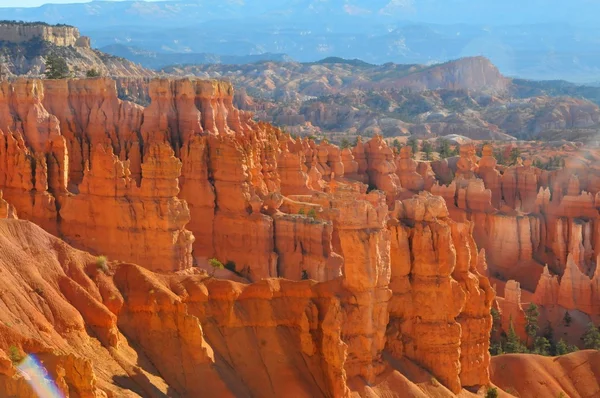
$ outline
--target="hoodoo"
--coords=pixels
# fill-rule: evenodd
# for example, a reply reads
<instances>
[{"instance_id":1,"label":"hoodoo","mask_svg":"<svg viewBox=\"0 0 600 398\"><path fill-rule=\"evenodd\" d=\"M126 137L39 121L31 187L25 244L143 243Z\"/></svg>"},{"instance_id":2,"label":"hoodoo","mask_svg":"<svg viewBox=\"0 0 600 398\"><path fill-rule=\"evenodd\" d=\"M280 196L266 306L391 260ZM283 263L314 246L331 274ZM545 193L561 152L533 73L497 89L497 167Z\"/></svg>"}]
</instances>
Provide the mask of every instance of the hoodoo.
<instances>
[{"instance_id":1,"label":"hoodoo","mask_svg":"<svg viewBox=\"0 0 600 398\"><path fill-rule=\"evenodd\" d=\"M232 105L233 88L225 82L157 79L149 82L151 104L145 108L117 99L115 83L108 79L54 81L21 80L1 84L0 127L5 144L0 147L0 187L4 192L2 216L29 219L78 248L122 262L97 267L90 255L49 254L42 298L63 297L60 305L94 328L86 333L81 326L78 339L98 338L101 343L80 354L97 381L86 387L100 397L103 391L118 395L123 384L110 380L122 370L137 374L135 383L144 391L167 384L174 395L265 396L349 396L351 391L400 377L397 361L417 363L441 382L444 396L488 385L490 310L494 294L486 277L477 272L477 250L470 221L453 221L442 198L423 193L413 197L402 188L392 150L378 136L348 152L330 144L294 139L268 124L258 123ZM42 358L73 338L36 301L23 311L34 312L58 340L48 341L35 337L36 351ZM31 230L51 247L59 241L24 221L5 220L1 228ZM227 265L222 275L245 283L213 279L194 265L207 269L209 258ZM69 383L76 370L57 364L56 372L64 372L62 389L75 395L83 388ZM410 189L421 189L415 163L402 167L401 178L417 183ZM5 243L36 261L23 240ZM24 388L6 366L4 382L12 388ZM149 363L136 370L127 363L133 352ZM29 326L14 332L25 338L31 330ZM60 242L67 253L82 253ZM366 182L380 189L368 192ZM263 363L261 370L249 363Z\"/></svg>"},{"instance_id":2,"label":"hoodoo","mask_svg":"<svg viewBox=\"0 0 600 398\"><path fill-rule=\"evenodd\" d=\"M469 395L490 387L490 355L491 307L501 310L501 327L524 335L525 316L521 289L537 290L532 299L542 307L556 306L598 315L598 272L596 268L598 170L572 166L553 172L539 170L527 162L511 167L498 166L488 145L479 159L472 144L461 147L459 159L430 162L415 161L408 146L396 154L380 135L342 150L329 142L295 138L233 107L233 86L216 80L149 80L150 105L145 107L118 99L115 81L105 78L57 81L19 80L0 84L0 251L11 254L0 259L2 277L1 302L19 301L18 308L29 321L17 323L14 311L0 314L4 327L0 344L10 354L33 353L42 359L61 390L71 396L124 396L126 390L141 396L177 396L346 397L372 394L401 397L406 389L414 396ZM26 395L32 393L10 358L0 357L0 389ZM498 299L488 277L520 280L505 282Z\"/></svg>"}]
</instances>

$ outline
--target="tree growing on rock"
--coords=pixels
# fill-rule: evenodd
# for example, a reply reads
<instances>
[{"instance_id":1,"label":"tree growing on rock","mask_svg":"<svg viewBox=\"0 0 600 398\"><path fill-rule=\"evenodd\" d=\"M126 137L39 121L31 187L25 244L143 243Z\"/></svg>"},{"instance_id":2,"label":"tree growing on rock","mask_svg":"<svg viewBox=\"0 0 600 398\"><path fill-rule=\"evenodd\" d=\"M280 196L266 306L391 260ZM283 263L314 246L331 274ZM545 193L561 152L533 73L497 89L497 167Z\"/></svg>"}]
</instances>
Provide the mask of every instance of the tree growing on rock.
<instances>
[{"instance_id":1,"label":"tree growing on rock","mask_svg":"<svg viewBox=\"0 0 600 398\"><path fill-rule=\"evenodd\" d=\"M503 354L502 344L501 340L498 338L501 327L501 317L499 311L495 308L491 308L492 323L492 327L490 335L490 342L489 351L492 356L499 355Z\"/></svg>"},{"instance_id":2,"label":"tree growing on rock","mask_svg":"<svg viewBox=\"0 0 600 398\"><path fill-rule=\"evenodd\" d=\"M504 154L502 150L498 150L494 152L494 156L498 164L503 165L505 165L505 159Z\"/></svg>"},{"instance_id":3,"label":"tree growing on rock","mask_svg":"<svg viewBox=\"0 0 600 398\"><path fill-rule=\"evenodd\" d=\"M418 142L415 137L411 137L407 142L407 145L411 147L413 156L413 159L418 150Z\"/></svg>"},{"instance_id":4,"label":"tree growing on rock","mask_svg":"<svg viewBox=\"0 0 600 398\"><path fill-rule=\"evenodd\" d=\"M340 148L343 149L350 148L351 145L349 140L345 137L341 139L340 144Z\"/></svg>"},{"instance_id":5,"label":"tree growing on rock","mask_svg":"<svg viewBox=\"0 0 600 398\"><path fill-rule=\"evenodd\" d=\"M525 315L526 321L525 330L527 334L527 338L526 345L529 346L530 338L532 342L535 341L535 338L539 329L538 323L539 311L537 305L531 302L528 307L525 311Z\"/></svg>"},{"instance_id":6,"label":"tree growing on rock","mask_svg":"<svg viewBox=\"0 0 600 398\"><path fill-rule=\"evenodd\" d=\"M555 352L554 354L558 356L567 354L573 352L578 351L578 348L575 346L569 345L562 339L561 339L556 343L555 348Z\"/></svg>"},{"instance_id":7,"label":"tree growing on rock","mask_svg":"<svg viewBox=\"0 0 600 398\"><path fill-rule=\"evenodd\" d=\"M97 70L94 68L91 69L86 71L86 77L89 78L93 78L100 77L101 75L101 73Z\"/></svg>"},{"instance_id":8,"label":"tree growing on rock","mask_svg":"<svg viewBox=\"0 0 600 398\"><path fill-rule=\"evenodd\" d=\"M565 327L569 327L570 326L572 322L572 318L569 312L567 310L563 318L563 323Z\"/></svg>"},{"instance_id":9,"label":"tree growing on rock","mask_svg":"<svg viewBox=\"0 0 600 398\"><path fill-rule=\"evenodd\" d=\"M487 389L486 393L485 398L496 398L499 396L498 393L498 389L495 387L491 387Z\"/></svg>"},{"instance_id":10,"label":"tree growing on rock","mask_svg":"<svg viewBox=\"0 0 600 398\"><path fill-rule=\"evenodd\" d=\"M431 155L433 151L433 147L430 141L423 141L422 147L422 151L425 153L425 157L427 161L431 160Z\"/></svg>"},{"instance_id":11,"label":"tree growing on rock","mask_svg":"<svg viewBox=\"0 0 600 398\"><path fill-rule=\"evenodd\" d=\"M209 264L212 268L212 270L210 274L211 277L214 276L214 275L217 270L221 270L225 269L225 266L220 261L215 258L211 258L208 262Z\"/></svg>"},{"instance_id":12,"label":"tree growing on rock","mask_svg":"<svg viewBox=\"0 0 600 398\"><path fill-rule=\"evenodd\" d=\"M45 64L45 70L44 74L47 79L64 79L69 77L70 71L65 59L53 53L47 56Z\"/></svg>"},{"instance_id":13,"label":"tree growing on rock","mask_svg":"<svg viewBox=\"0 0 600 398\"><path fill-rule=\"evenodd\" d=\"M518 159L522 158L521 157L521 152L519 148L517 147L516 147L512 149L510 153L510 163L513 165L517 164Z\"/></svg>"},{"instance_id":14,"label":"tree growing on rock","mask_svg":"<svg viewBox=\"0 0 600 398\"><path fill-rule=\"evenodd\" d=\"M506 342L504 345L504 353L523 353L528 351L519 338L514 328L513 322L511 317L510 322L509 329Z\"/></svg>"},{"instance_id":15,"label":"tree growing on rock","mask_svg":"<svg viewBox=\"0 0 600 398\"><path fill-rule=\"evenodd\" d=\"M449 141L446 139L441 139L440 142L438 150L439 153L441 158L445 159L451 156L451 150Z\"/></svg>"},{"instance_id":16,"label":"tree growing on rock","mask_svg":"<svg viewBox=\"0 0 600 398\"><path fill-rule=\"evenodd\" d=\"M534 353L537 354L546 356L550 354L551 347L551 343L550 342L547 338L543 337L538 337L535 339L534 346Z\"/></svg>"},{"instance_id":17,"label":"tree growing on rock","mask_svg":"<svg viewBox=\"0 0 600 398\"><path fill-rule=\"evenodd\" d=\"M396 153L399 153L402 147L402 145L398 139L394 139L393 143L393 147L394 147Z\"/></svg>"},{"instance_id":18,"label":"tree growing on rock","mask_svg":"<svg viewBox=\"0 0 600 398\"><path fill-rule=\"evenodd\" d=\"M596 326L592 323L590 323L586 332L584 333L583 338L585 348L588 349L600 350L600 332Z\"/></svg>"}]
</instances>

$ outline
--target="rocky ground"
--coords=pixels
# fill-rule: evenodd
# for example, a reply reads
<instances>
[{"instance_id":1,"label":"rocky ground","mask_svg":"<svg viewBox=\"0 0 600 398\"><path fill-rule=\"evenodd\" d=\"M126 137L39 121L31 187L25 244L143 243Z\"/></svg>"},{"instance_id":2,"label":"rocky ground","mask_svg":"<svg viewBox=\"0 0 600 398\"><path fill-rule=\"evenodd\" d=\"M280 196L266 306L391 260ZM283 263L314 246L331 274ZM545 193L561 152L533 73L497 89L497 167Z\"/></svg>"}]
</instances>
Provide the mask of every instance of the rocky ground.
<instances>
[{"instance_id":1,"label":"rocky ground","mask_svg":"<svg viewBox=\"0 0 600 398\"><path fill-rule=\"evenodd\" d=\"M165 72L175 75L225 79L234 83L237 89L236 105L242 109L253 111L261 119L275 124L294 134L324 136L339 141L340 137L367 136L382 134L387 137L413 135L423 138L453 134L460 134L474 139L489 140L533 139L552 140L562 137L568 140L596 142L600 113L598 105L580 96L597 100L596 89L564 85L559 87L551 82L532 82L505 78L486 58L466 58L434 66L385 64L380 66L333 58L310 64L264 62L245 65L196 65L165 68Z\"/></svg>"}]
</instances>

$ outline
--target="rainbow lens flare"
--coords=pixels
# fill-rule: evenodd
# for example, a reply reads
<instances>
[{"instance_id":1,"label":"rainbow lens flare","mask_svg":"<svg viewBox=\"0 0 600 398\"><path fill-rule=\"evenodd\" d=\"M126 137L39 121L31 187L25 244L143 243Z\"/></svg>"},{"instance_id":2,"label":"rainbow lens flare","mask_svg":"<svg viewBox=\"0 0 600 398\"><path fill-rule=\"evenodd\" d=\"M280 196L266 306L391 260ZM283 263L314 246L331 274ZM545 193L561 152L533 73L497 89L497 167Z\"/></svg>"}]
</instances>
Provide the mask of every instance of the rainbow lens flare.
<instances>
[{"instance_id":1,"label":"rainbow lens flare","mask_svg":"<svg viewBox=\"0 0 600 398\"><path fill-rule=\"evenodd\" d=\"M37 358L32 355L28 355L17 367L17 368L30 385L39 398L64 398L62 394L58 389L54 381L50 379L46 370Z\"/></svg>"}]
</instances>

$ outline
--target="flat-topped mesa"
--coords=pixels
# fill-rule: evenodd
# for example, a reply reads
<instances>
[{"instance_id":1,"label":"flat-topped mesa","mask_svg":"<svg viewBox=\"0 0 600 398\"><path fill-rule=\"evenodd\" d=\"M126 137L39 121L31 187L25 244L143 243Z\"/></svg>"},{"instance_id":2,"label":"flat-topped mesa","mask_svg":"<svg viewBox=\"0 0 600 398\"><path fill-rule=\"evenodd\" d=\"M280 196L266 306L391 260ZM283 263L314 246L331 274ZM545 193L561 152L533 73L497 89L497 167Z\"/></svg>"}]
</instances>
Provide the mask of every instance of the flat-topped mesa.
<instances>
[{"instance_id":1,"label":"flat-topped mesa","mask_svg":"<svg viewBox=\"0 0 600 398\"><path fill-rule=\"evenodd\" d=\"M30 41L34 39L39 39L50 42L58 46L67 46L90 47L89 38L80 35L79 30L73 26L61 25L50 25L43 23L13 22L9 21L0 21L0 41L15 43L20 43Z\"/></svg>"},{"instance_id":2,"label":"flat-topped mesa","mask_svg":"<svg viewBox=\"0 0 600 398\"><path fill-rule=\"evenodd\" d=\"M490 382L487 367L490 360L488 349L491 324L490 310L494 295L488 280L477 272L477 248L471 235L471 223L457 223L451 220L443 199L425 192L417 196L397 203L388 227L391 232L391 287L393 294L390 304L390 323L388 327L387 347L396 358L404 355L427 369L455 394L463 387L485 385ZM407 256L405 251L410 251L411 255Z\"/></svg>"}]
</instances>

